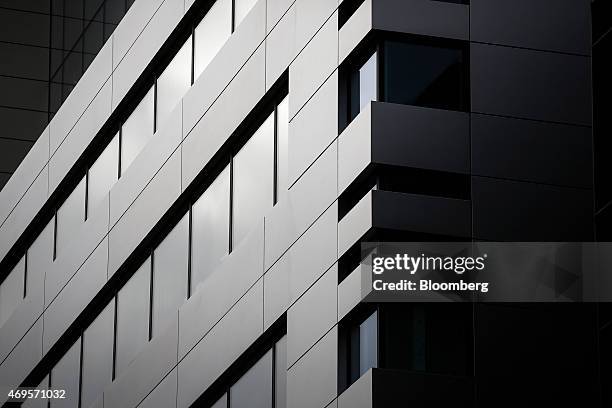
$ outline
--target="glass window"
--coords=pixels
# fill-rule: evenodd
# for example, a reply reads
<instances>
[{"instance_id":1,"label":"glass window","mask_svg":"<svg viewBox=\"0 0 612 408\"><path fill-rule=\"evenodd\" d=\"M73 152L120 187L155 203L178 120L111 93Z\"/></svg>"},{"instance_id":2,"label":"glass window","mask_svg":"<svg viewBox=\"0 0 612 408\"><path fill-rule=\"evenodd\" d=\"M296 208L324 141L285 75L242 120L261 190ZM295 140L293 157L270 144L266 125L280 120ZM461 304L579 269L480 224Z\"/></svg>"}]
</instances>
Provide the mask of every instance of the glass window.
<instances>
[{"instance_id":1,"label":"glass window","mask_svg":"<svg viewBox=\"0 0 612 408\"><path fill-rule=\"evenodd\" d=\"M118 178L119 144L119 138L117 134L89 169L87 186L88 190L87 197L87 213L89 218L91 213L110 190Z\"/></svg>"},{"instance_id":2,"label":"glass window","mask_svg":"<svg viewBox=\"0 0 612 408\"><path fill-rule=\"evenodd\" d=\"M85 204L86 182L84 177L74 190L57 211L56 250L56 256L60 256L67 248L68 244L72 241L74 234L85 219Z\"/></svg>"},{"instance_id":3,"label":"glass window","mask_svg":"<svg viewBox=\"0 0 612 408\"><path fill-rule=\"evenodd\" d=\"M353 327L350 333L350 340L349 349L350 353L349 364L349 384L353 383L371 368L378 366L378 319L377 312L374 312L365 319L359 324Z\"/></svg>"},{"instance_id":4,"label":"glass window","mask_svg":"<svg viewBox=\"0 0 612 408\"><path fill-rule=\"evenodd\" d=\"M81 407L89 407L99 398L105 388L112 380L113 349L114 329L114 302L110 302L105 308L96 318L84 332L82 339L83 343L82 370L82 380L81 403Z\"/></svg>"},{"instance_id":5,"label":"glass window","mask_svg":"<svg viewBox=\"0 0 612 408\"><path fill-rule=\"evenodd\" d=\"M275 401L274 408L287 408L287 359L286 355L287 341L286 335L275 344Z\"/></svg>"},{"instance_id":6,"label":"glass window","mask_svg":"<svg viewBox=\"0 0 612 408\"><path fill-rule=\"evenodd\" d=\"M224 394L218 401L213 404L211 408L226 408L228 407L227 398L227 394Z\"/></svg>"},{"instance_id":7,"label":"glass window","mask_svg":"<svg viewBox=\"0 0 612 408\"><path fill-rule=\"evenodd\" d=\"M121 138L121 172L123 175L133 161L152 137L154 128L154 86L150 89L130 116L123 124Z\"/></svg>"},{"instance_id":8,"label":"glass window","mask_svg":"<svg viewBox=\"0 0 612 408\"><path fill-rule=\"evenodd\" d=\"M350 104L351 114L351 118L356 117L363 108L371 101L377 100L377 93L378 89L377 82L377 53L373 53L369 58L360 68L353 72L351 78L351 85L350 89L351 99Z\"/></svg>"},{"instance_id":9,"label":"glass window","mask_svg":"<svg viewBox=\"0 0 612 408\"><path fill-rule=\"evenodd\" d=\"M235 17L234 28L237 28L239 25L256 3L256 0L235 0Z\"/></svg>"},{"instance_id":10,"label":"glass window","mask_svg":"<svg viewBox=\"0 0 612 408\"><path fill-rule=\"evenodd\" d=\"M152 330L153 336L161 332L171 322L177 319L177 313L179 306L183 304L187 297L188 254L189 236L189 219L186 214L182 219L154 251L153 266L153 293Z\"/></svg>"},{"instance_id":11,"label":"glass window","mask_svg":"<svg viewBox=\"0 0 612 408\"><path fill-rule=\"evenodd\" d=\"M229 167L226 167L192 207L192 280L191 285L192 291L214 270L221 260L229 251L229 231L230 187Z\"/></svg>"},{"instance_id":12,"label":"glass window","mask_svg":"<svg viewBox=\"0 0 612 408\"><path fill-rule=\"evenodd\" d=\"M50 389L58 389L65 390L66 399L50 399L50 408L77 408L79 404L80 361L81 341L79 338L75 343L52 369L50 377Z\"/></svg>"},{"instance_id":13,"label":"glass window","mask_svg":"<svg viewBox=\"0 0 612 408\"><path fill-rule=\"evenodd\" d=\"M464 77L463 54L461 49L457 49L390 41L384 43L384 59L383 92L385 101L394 103L457 110L464 109Z\"/></svg>"},{"instance_id":14,"label":"glass window","mask_svg":"<svg viewBox=\"0 0 612 408\"><path fill-rule=\"evenodd\" d=\"M169 115L190 87L191 81L192 40L190 36L157 80L157 93L156 130L159 130L164 124Z\"/></svg>"},{"instance_id":15,"label":"glass window","mask_svg":"<svg viewBox=\"0 0 612 408\"><path fill-rule=\"evenodd\" d=\"M197 79L224 44L231 34L232 28L232 0L217 0L195 29L194 54L194 78Z\"/></svg>"},{"instance_id":16,"label":"glass window","mask_svg":"<svg viewBox=\"0 0 612 408\"><path fill-rule=\"evenodd\" d=\"M20 303L23 298L24 292L25 270L25 258L24 256L0 284L0 327L5 323Z\"/></svg>"},{"instance_id":17,"label":"glass window","mask_svg":"<svg viewBox=\"0 0 612 408\"><path fill-rule=\"evenodd\" d=\"M272 382L272 351L270 350L233 385L230 389L230 399L232 408L268 408L272 407L272 393L273 389Z\"/></svg>"},{"instance_id":18,"label":"glass window","mask_svg":"<svg viewBox=\"0 0 612 408\"><path fill-rule=\"evenodd\" d=\"M233 245L237 245L247 234L258 221L262 220L266 210L272 206L273 198L274 159L273 155L274 133L274 122L273 115L270 116L247 142L236 155L233 162Z\"/></svg>"},{"instance_id":19,"label":"glass window","mask_svg":"<svg viewBox=\"0 0 612 408\"><path fill-rule=\"evenodd\" d=\"M149 258L120 290L117 296L116 350L115 373L115 377L119 376L148 341L149 337L150 281L151 262Z\"/></svg>"},{"instance_id":20,"label":"glass window","mask_svg":"<svg viewBox=\"0 0 612 408\"><path fill-rule=\"evenodd\" d=\"M276 172L277 184L277 202L282 200L287 193L288 189L288 132L289 124L288 99L286 96L281 103L277 107L276 117L277 137L277 148L277 168Z\"/></svg>"}]
</instances>

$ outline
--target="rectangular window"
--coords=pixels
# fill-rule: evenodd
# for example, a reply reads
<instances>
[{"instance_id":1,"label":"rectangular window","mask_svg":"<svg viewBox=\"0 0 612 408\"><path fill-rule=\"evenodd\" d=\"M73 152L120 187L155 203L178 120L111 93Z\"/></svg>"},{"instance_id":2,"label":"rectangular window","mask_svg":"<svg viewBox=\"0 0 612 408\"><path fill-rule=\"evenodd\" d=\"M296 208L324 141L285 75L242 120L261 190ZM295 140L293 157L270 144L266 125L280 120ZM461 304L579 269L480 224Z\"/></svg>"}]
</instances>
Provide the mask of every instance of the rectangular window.
<instances>
[{"instance_id":1,"label":"rectangular window","mask_svg":"<svg viewBox=\"0 0 612 408\"><path fill-rule=\"evenodd\" d=\"M231 408L268 408L272 407L273 392L272 377L272 351L270 350L237 381L230 389L230 402Z\"/></svg>"},{"instance_id":2,"label":"rectangular window","mask_svg":"<svg viewBox=\"0 0 612 408\"><path fill-rule=\"evenodd\" d=\"M384 98L386 102L453 110L466 110L466 95L465 72L463 51L458 48L450 48L439 46L425 45L396 41L387 41L384 43L382 84Z\"/></svg>"},{"instance_id":3,"label":"rectangular window","mask_svg":"<svg viewBox=\"0 0 612 408\"><path fill-rule=\"evenodd\" d=\"M159 131L172 111L190 87L191 79L192 40L190 36L157 80L157 96L156 101L157 105L156 116L156 131Z\"/></svg>"},{"instance_id":4,"label":"rectangular window","mask_svg":"<svg viewBox=\"0 0 612 408\"><path fill-rule=\"evenodd\" d=\"M149 337L150 286L151 270L151 261L149 257L143 264L120 290L117 296L117 318L116 329L115 378L120 375L136 356L148 341Z\"/></svg>"},{"instance_id":5,"label":"rectangular window","mask_svg":"<svg viewBox=\"0 0 612 408\"><path fill-rule=\"evenodd\" d=\"M286 195L289 187L288 176L289 171L288 166L288 145L289 123L288 101L288 97L285 97L278 105L276 109L276 202L281 201Z\"/></svg>"},{"instance_id":6,"label":"rectangular window","mask_svg":"<svg viewBox=\"0 0 612 408\"><path fill-rule=\"evenodd\" d=\"M151 88L144 97L127 120L123 123L121 135L121 173L124 174L127 169L149 141L152 137L154 132L154 87Z\"/></svg>"},{"instance_id":7,"label":"rectangular window","mask_svg":"<svg viewBox=\"0 0 612 408\"><path fill-rule=\"evenodd\" d=\"M275 383L275 401L274 408L287 408L287 357L286 353L287 347L287 336L285 335L275 344L275 360L274 364L275 368L275 377L274 375Z\"/></svg>"},{"instance_id":8,"label":"rectangular window","mask_svg":"<svg viewBox=\"0 0 612 408\"><path fill-rule=\"evenodd\" d=\"M377 58L378 54L375 52L356 70L351 73L350 84L350 115L351 119L357 116L370 101L377 101L378 89L377 83L378 81L377 64Z\"/></svg>"},{"instance_id":9,"label":"rectangular window","mask_svg":"<svg viewBox=\"0 0 612 408\"><path fill-rule=\"evenodd\" d=\"M378 313L375 311L362 321L351 329L350 333L349 354L350 352L349 363L349 384L353 383L371 368L378 367Z\"/></svg>"},{"instance_id":10,"label":"rectangular window","mask_svg":"<svg viewBox=\"0 0 612 408\"><path fill-rule=\"evenodd\" d=\"M178 308L185 302L187 295L188 257L189 235L189 218L186 214L154 251L153 258L153 275L152 332L153 336L162 332L169 324L177 319Z\"/></svg>"},{"instance_id":11,"label":"rectangular window","mask_svg":"<svg viewBox=\"0 0 612 408\"><path fill-rule=\"evenodd\" d=\"M273 190L274 168L274 118L271 114L266 120L234 157L232 167L233 175L233 211L232 215L233 223L233 233L232 238L233 246L237 246L258 221L263 220L264 213L273 205L274 194Z\"/></svg>"},{"instance_id":12,"label":"rectangular window","mask_svg":"<svg viewBox=\"0 0 612 408\"><path fill-rule=\"evenodd\" d=\"M202 195L192 206L192 245L191 293L195 291L198 284L204 281L209 274L217 267L223 257L229 253L230 209L230 171L228 166L219 174L215 180Z\"/></svg>"},{"instance_id":13,"label":"rectangular window","mask_svg":"<svg viewBox=\"0 0 612 408\"><path fill-rule=\"evenodd\" d=\"M234 30L235 30L253 7L257 0L235 0L234 23Z\"/></svg>"},{"instance_id":14,"label":"rectangular window","mask_svg":"<svg viewBox=\"0 0 612 408\"><path fill-rule=\"evenodd\" d=\"M89 407L101 396L104 389L112 380L113 360L114 322L114 302L110 302L105 308L95 319L84 332L82 338L83 345L82 368L82 374L81 407Z\"/></svg>"},{"instance_id":15,"label":"rectangular window","mask_svg":"<svg viewBox=\"0 0 612 408\"><path fill-rule=\"evenodd\" d=\"M52 369L50 377L50 389L56 389L65 390L66 399L50 399L50 408L78 408L79 402L80 365L81 345L80 337L75 343Z\"/></svg>"},{"instance_id":16,"label":"rectangular window","mask_svg":"<svg viewBox=\"0 0 612 408\"><path fill-rule=\"evenodd\" d=\"M89 219L92 212L95 208L111 189L118 179L119 145L119 135L115 136L90 168L88 172L87 190L87 215Z\"/></svg>"},{"instance_id":17,"label":"rectangular window","mask_svg":"<svg viewBox=\"0 0 612 408\"><path fill-rule=\"evenodd\" d=\"M195 29L194 48L194 79L198 78L218 52L226 41L230 36L232 31L232 0L217 0L210 9Z\"/></svg>"},{"instance_id":18,"label":"rectangular window","mask_svg":"<svg viewBox=\"0 0 612 408\"><path fill-rule=\"evenodd\" d=\"M85 211L86 181L85 176L57 211L56 220L56 232L55 251L56 257L61 255L66 250L68 245L73 239L76 232L85 219Z\"/></svg>"},{"instance_id":19,"label":"rectangular window","mask_svg":"<svg viewBox=\"0 0 612 408\"><path fill-rule=\"evenodd\" d=\"M6 322L21 302L24 296L25 272L25 258L24 256L0 284L0 327Z\"/></svg>"}]
</instances>

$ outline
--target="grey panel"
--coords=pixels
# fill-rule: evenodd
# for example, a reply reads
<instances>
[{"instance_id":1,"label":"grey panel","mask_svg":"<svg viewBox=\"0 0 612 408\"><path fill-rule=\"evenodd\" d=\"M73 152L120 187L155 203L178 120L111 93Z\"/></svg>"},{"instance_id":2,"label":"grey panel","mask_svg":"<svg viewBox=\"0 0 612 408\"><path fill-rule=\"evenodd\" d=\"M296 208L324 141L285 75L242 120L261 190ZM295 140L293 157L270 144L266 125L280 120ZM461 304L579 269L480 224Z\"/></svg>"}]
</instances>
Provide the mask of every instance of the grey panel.
<instances>
[{"instance_id":1,"label":"grey panel","mask_svg":"<svg viewBox=\"0 0 612 408\"><path fill-rule=\"evenodd\" d=\"M291 120L289 129L290 133L289 140L289 185L292 185L329 145L338 136L338 76L336 71L322 86L295 117Z\"/></svg>"},{"instance_id":2,"label":"grey panel","mask_svg":"<svg viewBox=\"0 0 612 408\"><path fill-rule=\"evenodd\" d=\"M295 44L295 21L296 17L295 10L293 6L283 17L266 39L266 89L269 89L287 68L296 55ZM268 3L268 15L270 12L270 6ZM268 26L270 22L267 20Z\"/></svg>"},{"instance_id":3,"label":"grey panel","mask_svg":"<svg viewBox=\"0 0 612 408\"><path fill-rule=\"evenodd\" d=\"M25 275L25 270L26 260L24 256L0 284L0 327L2 327L22 301L24 297Z\"/></svg>"},{"instance_id":4,"label":"grey panel","mask_svg":"<svg viewBox=\"0 0 612 408\"><path fill-rule=\"evenodd\" d=\"M144 400L138 407L141 408L167 408L176 407L177 377L177 370L174 370L170 373L162 381Z\"/></svg>"},{"instance_id":5,"label":"grey panel","mask_svg":"<svg viewBox=\"0 0 612 408\"><path fill-rule=\"evenodd\" d=\"M130 408L135 406L147 396L164 377L173 378L172 373L169 377L165 377L177 364L178 321L174 321L165 331L154 338L147 344L136 358L112 384L104 390L104 403L105 407L122 408ZM153 398L166 400L169 396L159 396ZM176 399L176 391L172 390L172 400ZM174 381L176 385L176 376L174 376Z\"/></svg>"},{"instance_id":6,"label":"grey panel","mask_svg":"<svg viewBox=\"0 0 612 408\"><path fill-rule=\"evenodd\" d=\"M256 0L234 0L234 26L237 27L247 15L256 3Z\"/></svg>"},{"instance_id":7,"label":"grey panel","mask_svg":"<svg viewBox=\"0 0 612 408\"><path fill-rule=\"evenodd\" d=\"M372 21L375 29L448 38L469 39L469 7L454 1L433 1L411 0L398 2L393 0L377 0L373 2Z\"/></svg>"},{"instance_id":8,"label":"grey panel","mask_svg":"<svg viewBox=\"0 0 612 408\"><path fill-rule=\"evenodd\" d=\"M25 401L22 406L24 408L48 408L48 400L43 398L33 398ZM36 388L38 390L47 390L49 387L49 376L47 375L38 385Z\"/></svg>"},{"instance_id":9,"label":"grey panel","mask_svg":"<svg viewBox=\"0 0 612 408\"><path fill-rule=\"evenodd\" d=\"M47 15L40 13L35 13L17 10L4 9L0 16L0 26L4 27L0 34L0 41L33 45L43 47L49 47L49 42L48 34L50 21ZM28 30L23 28L28 26Z\"/></svg>"},{"instance_id":10,"label":"grey panel","mask_svg":"<svg viewBox=\"0 0 612 408\"><path fill-rule=\"evenodd\" d=\"M286 12L292 4L294 2L291 0L266 0L267 12L267 16L266 20L267 26L267 32L269 32L277 23Z\"/></svg>"},{"instance_id":11,"label":"grey panel","mask_svg":"<svg viewBox=\"0 0 612 408\"><path fill-rule=\"evenodd\" d=\"M262 221L264 215L272 207L274 196L273 190L274 186L274 116L272 113L233 158L232 167L233 204L232 215L232 238L234 246L238 245L252 227Z\"/></svg>"},{"instance_id":12,"label":"grey panel","mask_svg":"<svg viewBox=\"0 0 612 408\"><path fill-rule=\"evenodd\" d=\"M277 320L287 309L289 305L289 275L290 269L289 256L285 255L280 259L268 270L264 276L264 322L266 329Z\"/></svg>"},{"instance_id":13,"label":"grey panel","mask_svg":"<svg viewBox=\"0 0 612 408\"><path fill-rule=\"evenodd\" d=\"M121 131L121 173L124 174L131 164L153 136L154 130L154 87L151 88L125 122L123 123Z\"/></svg>"},{"instance_id":14,"label":"grey panel","mask_svg":"<svg viewBox=\"0 0 612 408\"><path fill-rule=\"evenodd\" d=\"M297 300L289 309L287 313L287 367L291 366L332 327L337 323L337 294L338 272L337 265L334 265Z\"/></svg>"},{"instance_id":15,"label":"grey panel","mask_svg":"<svg viewBox=\"0 0 612 408\"><path fill-rule=\"evenodd\" d=\"M203 282L216 268L229 251L230 215L230 168L228 165L218 176L192 207L192 270L190 286L194 293L197 289L198 285Z\"/></svg>"},{"instance_id":16,"label":"grey panel","mask_svg":"<svg viewBox=\"0 0 612 408\"><path fill-rule=\"evenodd\" d=\"M50 377L50 389L65 390L66 399L50 399L50 407L55 408L77 408L79 404L80 360L81 346L81 339L79 338L70 348L52 369Z\"/></svg>"},{"instance_id":17,"label":"grey panel","mask_svg":"<svg viewBox=\"0 0 612 408\"><path fill-rule=\"evenodd\" d=\"M230 36L232 32L232 0L217 0L196 27L195 32L194 67L194 79L197 79L217 54Z\"/></svg>"},{"instance_id":18,"label":"grey panel","mask_svg":"<svg viewBox=\"0 0 612 408\"><path fill-rule=\"evenodd\" d=\"M109 192L112 187L116 182L118 178L119 164L119 136L117 133L108 145L90 168L88 172L87 191L87 212L88 216L99 206L100 202Z\"/></svg>"},{"instance_id":19,"label":"grey panel","mask_svg":"<svg viewBox=\"0 0 612 408\"><path fill-rule=\"evenodd\" d=\"M253 341L263 333L263 288L261 279L191 351L179 364L178 371L178 406L187 407L226 370L233 361L240 356Z\"/></svg>"},{"instance_id":20,"label":"grey panel","mask_svg":"<svg viewBox=\"0 0 612 408\"><path fill-rule=\"evenodd\" d=\"M187 286L189 254L189 216L185 215L164 240L154 251L153 274L152 326L152 336L155 337L174 321L178 319L178 308L187 300Z\"/></svg>"},{"instance_id":21,"label":"grey panel","mask_svg":"<svg viewBox=\"0 0 612 408\"><path fill-rule=\"evenodd\" d=\"M43 342L43 348L45 352L49 350L75 319L89 303L106 282L108 251L108 243L105 239L96 249L76 274L66 285L45 311L44 316L45 328Z\"/></svg>"},{"instance_id":22,"label":"grey panel","mask_svg":"<svg viewBox=\"0 0 612 408\"><path fill-rule=\"evenodd\" d=\"M462 173L469 173L469 115L461 112L450 111L376 102L372 104L372 158L374 162L395 165Z\"/></svg>"},{"instance_id":23,"label":"grey panel","mask_svg":"<svg viewBox=\"0 0 612 408\"><path fill-rule=\"evenodd\" d=\"M347 388L338 398L338 408L371 408L374 406L372 397L373 391L373 379L372 370L368 370L368 371Z\"/></svg>"},{"instance_id":24,"label":"grey panel","mask_svg":"<svg viewBox=\"0 0 612 408\"><path fill-rule=\"evenodd\" d=\"M157 79L156 114L156 131L162 128L175 106L179 103L191 84L192 50L192 37L190 36L182 46L169 64Z\"/></svg>"},{"instance_id":25,"label":"grey panel","mask_svg":"<svg viewBox=\"0 0 612 408\"><path fill-rule=\"evenodd\" d=\"M71 251L70 244L73 240L76 232L85 221L85 214L86 180L83 178L60 207L57 212L56 229L56 257L61 257L66 251Z\"/></svg>"},{"instance_id":26,"label":"grey panel","mask_svg":"<svg viewBox=\"0 0 612 408\"><path fill-rule=\"evenodd\" d=\"M337 396L337 370L338 330L334 327L289 370L287 379L288 395L287 406L293 408L324 407Z\"/></svg>"},{"instance_id":27,"label":"grey panel","mask_svg":"<svg viewBox=\"0 0 612 408\"><path fill-rule=\"evenodd\" d=\"M151 263L149 258L145 262L121 289L117 296L116 348L115 371L117 377L125 370L147 343L149 339L149 323Z\"/></svg>"},{"instance_id":28,"label":"grey panel","mask_svg":"<svg viewBox=\"0 0 612 408\"><path fill-rule=\"evenodd\" d=\"M472 182L472 194L474 218L474 236L480 239L504 241L587 241L593 239L592 223L593 205L591 192L587 190L556 187L534 184L473 177Z\"/></svg>"},{"instance_id":29,"label":"grey panel","mask_svg":"<svg viewBox=\"0 0 612 408\"><path fill-rule=\"evenodd\" d=\"M179 312L180 325L179 352L181 358L200 340L255 283L263 275L263 249L264 245L263 234L263 222L250 235L222 261L217 269L209 276L207 280L194 291L189 299Z\"/></svg>"},{"instance_id":30,"label":"grey panel","mask_svg":"<svg viewBox=\"0 0 612 408\"><path fill-rule=\"evenodd\" d=\"M472 110L476 112L540 120L587 125L591 124L590 58L584 57L472 43L471 48L471 88Z\"/></svg>"},{"instance_id":31,"label":"grey panel","mask_svg":"<svg viewBox=\"0 0 612 408\"><path fill-rule=\"evenodd\" d=\"M532 1L528 0L471 0L470 8L471 38L474 41L564 52L589 55L591 46L590 17L589 1L561 0Z\"/></svg>"},{"instance_id":32,"label":"grey panel","mask_svg":"<svg viewBox=\"0 0 612 408\"><path fill-rule=\"evenodd\" d=\"M590 188L592 184L592 141L591 128L538 122L473 114L471 123L472 145L472 170L475 175L489 176L551 184Z\"/></svg>"},{"instance_id":33,"label":"grey panel","mask_svg":"<svg viewBox=\"0 0 612 408\"><path fill-rule=\"evenodd\" d=\"M301 52L290 66L289 81L289 108L291 119L296 114L327 78L338 67L338 17L336 12ZM296 30L297 43L300 44L300 23L307 13L301 12L301 7L314 7L324 11L333 2L325 1L299 0L296 4L297 19ZM324 2L326 8L321 8ZM302 48L298 45L296 49ZM313 26L308 26L310 30Z\"/></svg>"},{"instance_id":34,"label":"grey panel","mask_svg":"<svg viewBox=\"0 0 612 408\"><path fill-rule=\"evenodd\" d=\"M271 349L262 357L239 379L233 384L229 391L230 399L232 408L268 408L273 406L273 354Z\"/></svg>"},{"instance_id":35,"label":"grey panel","mask_svg":"<svg viewBox=\"0 0 612 408\"><path fill-rule=\"evenodd\" d=\"M287 408L287 337L285 334L275 345L275 356L274 367L275 371L274 378L275 383L274 388L274 408Z\"/></svg>"},{"instance_id":36,"label":"grey panel","mask_svg":"<svg viewBox=\"0 0 612 408\"><path fill-rule=\"evenodd\" d=\"M298 0L294 3L296 10L296 20L295 24L296 38L296 51L299 52L306 44L325 23L329 24L328 19L337 7L338 3L336 0ZM333 24L336 29L337 32L337 24Z\"/></svg>"},{"instance_id":37,"label":"grey panel","mask_svg":"<svg viewBox=\"0 0 612 408\"><path fill-rule=\"evenodd\" d=\"M82 353L81 384L81 407L89 407L101 396L104 389L112 381L113 369L114 318L114 301L111 301L84 332L82 337L83 347Z\"/></svg>"}]
</instances>

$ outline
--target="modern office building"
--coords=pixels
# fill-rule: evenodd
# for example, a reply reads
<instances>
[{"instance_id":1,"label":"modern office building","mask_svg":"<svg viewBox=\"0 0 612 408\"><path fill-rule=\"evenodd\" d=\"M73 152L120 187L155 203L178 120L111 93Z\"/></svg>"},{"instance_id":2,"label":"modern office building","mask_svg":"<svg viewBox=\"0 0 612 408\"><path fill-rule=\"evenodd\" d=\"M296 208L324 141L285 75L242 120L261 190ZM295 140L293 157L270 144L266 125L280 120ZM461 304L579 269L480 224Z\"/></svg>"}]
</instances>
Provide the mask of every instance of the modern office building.
<instances>
[{"instance_id":1,"label":"modern office building","mask_svg":"<svg viewBox=\"0 0 612 408\"><path fill-rule=\"evenodd\" d=\"M606 113L592 108L592 63L606 37L592 44L590 0L135 0L0 194L0 405L17 386L52 390L50 399L30 398L23 407L167 407L296 408L557 406L606 407L611 405L612 312L600 304L378 304L362 302L359 266L362 241L591 241L606 234L606 171L593 175L593 111L602 133L594 140L606 146ZM601 22L598 37L609 30Z\"/></svg>"},{"instance_id":2,"label":"modern office building","mask_svg":"<svg viewBox=\"0 0 612 408\"><path fill-rule=\"evenodd\" d=\"M0 189L4 185L72 90L104 43L110 36L133 0L0 0L0 121L2 128L0 135Z\"/></svg>"}]
</instances>

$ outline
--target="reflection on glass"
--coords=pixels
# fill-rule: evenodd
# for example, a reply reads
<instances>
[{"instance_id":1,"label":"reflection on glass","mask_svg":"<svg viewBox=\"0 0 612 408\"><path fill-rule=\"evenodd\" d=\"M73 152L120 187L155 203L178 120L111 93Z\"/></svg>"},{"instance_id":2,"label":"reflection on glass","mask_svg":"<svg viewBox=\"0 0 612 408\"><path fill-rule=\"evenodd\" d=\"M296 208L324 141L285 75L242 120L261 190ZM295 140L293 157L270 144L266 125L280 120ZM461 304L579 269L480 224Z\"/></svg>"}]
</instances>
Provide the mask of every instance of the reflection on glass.
<instances>
[{"instance_id":1,"label":"reflection on glass","mask_svg":"<svg viewBox=\"0 0 612 408\"><path fill-rule=\"evenodd\" d=\"M60 256L66 250L68 245L72 240L77 229L85 221L85 206L86 182L85 176L57 211L56 252L56 256Z\"/></svg>"},{"instance_id":2,"label":"reflection on glass","mask_svg":"<svg viewBox=\"0 0 612 408\"><path fill-rule=\"evenodd\" d=\"M266 120L235 156L233 163L233 243L234 247L242 240L258 221L262 220L266 210L273 205L273 188L274 166L273 146L274 142L274 118L271 114Z\"/></svg>"},{"instance_id":3,"label":"reflection on glass","mask_svg":"<svg viewBox=\"0 0 612 408\"><path fill-rule=\"evenodd\" d=\"M234 28L237 28L239 25L256 3L256 0L235 0L235 19Z\"/></svg>"},{"instance_id":4,"label":"reflection on glass","mask_svg":"<svg viewBox=\"0 0 612 408\"><path fill-rule=\"evenodd\" d=\"M194 79L197 79L221 48L225 42L230 37L232 30L232 0L217 0L195 29L194 56Z\"/></svg>"},{"instance_id":5,"label":"reflection on glass","mask_svg":"<svg viewBox=\"0 0 612 408\"><path fill-rule=\"evenodd\" d=\"M232 408L268 408L272 407L273 390L272 381L272 351L270 350L233 385L230 389L230 399Z\"/></svg>"},{"instance_id":6,"label":"reflection on glass","mask_svg":"<svg viewBox=\"0 0 612 408\"><path fill-rule=\"evenodd\" d=\"M157 80L157 92L156 131L158 131L163 127L165 122L169 115L190 87L191 81L191 70L192 40L190 36Z\"/></svg>"},{"instance_id":7,"label":"reflection on glass","mask_svg":"<svg viewBox=\"0 0 612 408\"><path fill-rule=\"evenodd\" d=\"M191 284L192 292L196 290L197 285L205 280L208 275L214 270L221 260L229 251L229 232L230 188L229 165L219 175L215 180L195 203L192 208L192 280Z\"/></svg>"},{"instance_id":8,"label":"reflection on glass","mask_svg":"<svg viewBox=\"0 0 612 408\"><path fill-rule=\"evenodd\" d=\"M351 74L350 82L350 107L351 119L357 116L362 109L371 101L377 100L377 93L378 89L377 82L377 53L373 53L366 62Z\"/></svg>"},{"instance_id":9,"label":"reflection on glass","mask_svg":"<svg viewBox=\"0 0 612 408\"><path fill-rule=\"evenodd\" d=\"M66 399L50 399L50 407L55 408L77 408L79 404L80 361L80 353L81 349L80 340L79 338L74 345L73 345L53 368L50 376L51 380L50 389L56 389L65 390Z\"/></svg>"},{"instance_id":10,"label":"reflection on glass","mask_svg":"<svg viewBox=\"0 0 612 408\"><path fill-rule=\"evenodd\" d=\"M117 296L116 351L115 372L115 377L118 377L131 362L148 341L149 337L149 315L150 275L151 262L148 258L144 263L120 290Z\"/></svg>"},{"instance_id":11,"label":"reflection on glass","mask_svg":"<svg viewBox=\"0 0 612 408\"><path fill-rule=\"evenodd\" d=\"M152 137L154 126L154 88L152 86L140 103L125 122L122 127L121 144L121 174L124 174L133 161Z\"/></svg>"},{"instance_id":12,"label":"reflection on glass","mask_svg":"<svg viewBox=\"0 0 612 408\"><path fill-rule=\"evenodd\" d=\"M375 312L367 318L359 327L359 372L361 376L371 368L377 367L378 363L378 347L377 340L378 336L377 327L377 313Z\"/></svg>"},{"instance_id":13,"label":"reflection on glass","mask_svg":"<svg viewBox=\"0 0 612 408\"><path fill-rule=\"evenodd\" d=\"M109 191L118 179L119 143L119 137L116 135L88 171L88 189L87 198L88 218L90 218L92 212Z\"/></svg>"},{"instance_id":14,"label":"reflection on glass","mask_svg":"<svg viewBox=\"0 0 612 408\"><path fill-rule=\"evenodd\" d=\"M154 251L153 274L153 308L152 331L154 336L162 332L172 322L176 320L178 308L183 304L187 296L188 255L189 235L189 219L186 214L181 220Z\"/></svg>"},{"instance_id":15,"label":"reflection on glass","mask_svg":"<svg viewBox=\"0 0 612 408\"><path fill-rule=\"evenodd\" d=\"M19 262L0 284L0 327L5 323L20 303L23 298L24 291L25 257L19 261Z\"/></svg>"},{"instance_id":16,"label":"reflection on glass","mask_svg":"<svg viewBox=\"0 0 612 408\"><path fill-rule=\"evenodd\" d=\"M104 309L84 332L82 339L83 343L81 407L89 407L100 397L105 387L112 381L112 377L114 326L114 302L110 302Z\"/></svg>"},{"instance_id":17,"label":"reflection on glass","mask_svg":"<svg viewBox=\"0 0 612 408\"><path fill-rule=\"evenodd\" d=\"M286 196L288 189L288 138L289 128L288 98L286 96L283 101L277 106L277 167L277 202L282 200Z\"/></svg>"},{"instance_id":18,"label":"reflection on glass","mask_svg":"<svg viewBox=\"0 0 612 408\"><path fill-rule=\"evenodd\" d=\"M287 344L287 336L285 335L275 344L275 401L274 408L287 408L287 358L286 354Z\"/></svg>"},{"instance_id":19,"label":"reflection on glass","mask_svg":"<svg viewBox=\"0 0 612 408\"><path fill-rule=\"evenodd\" d=\"M463 109L463 57L461 49L457 49L429 46L400 42L389 41L384 43L384 89L385 101L393 103L459 110Z\"/></svg>"}]
</instances>

